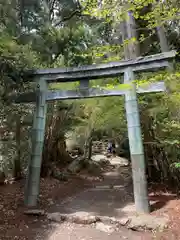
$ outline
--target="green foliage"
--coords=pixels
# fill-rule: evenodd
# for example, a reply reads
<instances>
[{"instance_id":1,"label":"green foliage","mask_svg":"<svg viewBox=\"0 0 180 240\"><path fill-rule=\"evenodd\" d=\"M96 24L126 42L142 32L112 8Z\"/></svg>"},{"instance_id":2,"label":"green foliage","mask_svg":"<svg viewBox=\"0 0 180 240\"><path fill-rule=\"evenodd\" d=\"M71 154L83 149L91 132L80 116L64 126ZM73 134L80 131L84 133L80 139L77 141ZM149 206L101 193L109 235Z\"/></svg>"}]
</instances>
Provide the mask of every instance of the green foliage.
<instances>
[{"instance_id":1,"label":"green foliage","mask_svg":"<svg viewBox=\"0 0 180 240\"><path fill-rule=\"evenodd\" d=\"M4 71L5 73L10 72L18 72L22 71L24 72L28 69L37 66L37 62L36 55L32 50L30 46L18 44L18 42L11 36L3 32L1 32L0 36L0 57L1 71Z\"/></svg>"}]
</instances>

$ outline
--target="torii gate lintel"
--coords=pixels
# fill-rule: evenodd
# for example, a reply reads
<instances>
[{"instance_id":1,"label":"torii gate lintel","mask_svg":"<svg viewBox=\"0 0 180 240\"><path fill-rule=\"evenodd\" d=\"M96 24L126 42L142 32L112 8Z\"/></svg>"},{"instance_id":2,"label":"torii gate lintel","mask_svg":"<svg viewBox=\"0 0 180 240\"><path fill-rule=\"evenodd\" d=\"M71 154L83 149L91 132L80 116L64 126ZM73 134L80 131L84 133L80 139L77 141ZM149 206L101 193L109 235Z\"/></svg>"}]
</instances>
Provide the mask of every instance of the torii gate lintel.
<instances>
[{"instance_id":1,"label":"torii gate lintel","mask_svg":"<svg viewBox=\"0 0 180 240\"><path fill-rule=\"evenodd\" d=\"M168 61L174 58L176 54L175 50L169 52L165 52L153 55L143 57L139 57L135 59L129 60L124 60L116 62L111 62L103 64L96 64L84 66L75 67L48 69L37 70L29 71L26 77L33 78L41 78L49 82L67 82L80 81L92 79L98 79L102 78L115 77L121 75L123 75L127 68L127 67L131 67L132 71L135 72L150 71L164 67L168 66Z\"/></svg>"}]
</instances>

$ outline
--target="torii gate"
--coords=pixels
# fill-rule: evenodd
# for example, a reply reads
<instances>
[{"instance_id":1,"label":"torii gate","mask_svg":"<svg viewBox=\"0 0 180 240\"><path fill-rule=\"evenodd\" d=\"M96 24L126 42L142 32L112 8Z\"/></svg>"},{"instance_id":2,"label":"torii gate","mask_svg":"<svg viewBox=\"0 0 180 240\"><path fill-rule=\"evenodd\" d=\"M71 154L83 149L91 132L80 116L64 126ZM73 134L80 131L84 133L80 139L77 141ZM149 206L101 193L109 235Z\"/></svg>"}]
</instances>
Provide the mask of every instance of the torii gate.
<instances>
[{"instance_id":1,"label":"torii gate","mask_svg":"<svg viewBox=\"0 0 180 240\"><path fill-rule=\"evenodd\" d=\"M134 80L134 72L151 71L160 68L169 67L169 60L175 57L176 51L172 51L144 57L139 57L133 60L107 63L107 64L94 65L71 68L63 68L39 70L29 74L29 77L32 77L32 81L36 81L36 91L29 93L24 93L14 97L15 103L22 103L36 102L36 106L33 123L32 146L31 161L30 159L28 175L26 183L25 202L26 206L36 206L39 193L40 174L41 166L43 145L44 139L47 101L52 100L57 100L74 99L111 96L116 96L125 95L125 102L130 148L132 167L135 204L137 212L149 213L149 204L147 190L147 185L145 171L145 164L139 116L139 112L136 93L161 92L166 90L164 82L151 83L147 88L136 87L136 84L131 82ZM131 88L126 90L105 90L97 88L89 88L89 80L119 76L124 74L124 82L130 84ZM80 84L79 89L73 90L48 91L48 83L57 82L74 82L79 80Z\"/></svg>"}]
</instances>

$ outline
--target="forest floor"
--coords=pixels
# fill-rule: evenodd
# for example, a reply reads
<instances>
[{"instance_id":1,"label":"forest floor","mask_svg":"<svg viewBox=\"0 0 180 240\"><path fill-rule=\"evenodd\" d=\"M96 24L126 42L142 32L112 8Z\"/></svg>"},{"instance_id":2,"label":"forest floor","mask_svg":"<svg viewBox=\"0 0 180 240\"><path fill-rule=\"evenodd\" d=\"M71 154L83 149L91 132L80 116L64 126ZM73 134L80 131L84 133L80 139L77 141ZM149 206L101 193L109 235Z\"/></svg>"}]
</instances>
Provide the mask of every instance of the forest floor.
<instances>
[{"instance_id":1,"label":"forest floor","mask_svg":"<svg viewBox=\"0 0 180 240\"><path fill-rule=\"evenodd\" d=\"M0 186L0 240L11 240L15 239L20 240L56 240L60 239L69 240L107 240L114 239L145 240L156 239L161 240L172 239L170 240L180 239L180 199L174 194L166 190L166 187L158 185L151 186L149 190L149 197L151 201L152 215L157 217L162 216L169 218L168 228L161 232L133 231L124 227L120 227L114 232L109 225L98 223L96 226L92 225L86 225L67 222L58 223L48 220L46 216L31 216L23 214L25 209L23 205L24 189L24 181L15 182L15 183ZM85 172L81 172L78 176L71 177L68 182L64 183L54 179L41 179L41 191L39 201L39 208L49 212L71 213L78 212L85 212L112 217L124 216L134 211L132 192L132 183L129 177L130 173L130 168L123 167L119 169L119 176L115 175L112 170L106 171L102 181L96 177L91 176ZM116 185L117 189L114 188Z\"/></svg>"}]
</instances>

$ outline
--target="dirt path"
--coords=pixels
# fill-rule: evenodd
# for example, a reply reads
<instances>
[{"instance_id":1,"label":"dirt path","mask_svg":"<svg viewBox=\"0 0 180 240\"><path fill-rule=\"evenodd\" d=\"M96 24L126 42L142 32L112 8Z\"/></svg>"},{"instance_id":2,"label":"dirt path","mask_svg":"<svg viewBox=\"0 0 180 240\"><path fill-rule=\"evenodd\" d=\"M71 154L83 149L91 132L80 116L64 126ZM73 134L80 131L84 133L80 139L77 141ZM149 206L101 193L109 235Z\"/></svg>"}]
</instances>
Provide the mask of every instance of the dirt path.
<instances>
[{"instance_id":1,"label":"dirt path","mask_svg":"<svg viewBox=\"0 0 180 240\"><path fill-rule=\"evenodd\" d=\"M85 214L90 214L98 216L107 217L112 217L121 218L125 216L130 214L134 214L134 207L132 195L131 182L129 170L127 167L126 169L109 172L104 174L104 179L101 183L96 183L93 188L87 189L66 200L58 206L51 209L52 212L58 212L66 214L78 213ZM83 225L68 223L64 223L60 224L53 224L54 228L51 232L50 230L46 239L47 240L69 239L70 240L89 240L94 239L98 240L123 239L135 240L138 239L140 240L151 239L152 234L143 232L142 233L129 230L124 227L119 227L114 230L112 225L109 224L99 223L95 225Z\"/></svg>"},{"instance_id":2,"label":"dirt path","mask_svg":"<svg viewBox=\"0 0 180 240\"><path fill-rule=\"evenodd\" d=\"M180 201L173 195L168 193L158 191L159 195L154 192L150 191L150 197L155 210L152 215L160 216L165 215L170 218L169 228L162 233L153 234L149 232L140 232L129 230L124 227L113 228L109 223L105 224L100 223L96 224L87 225L64 222L59 224L48 220L46 217L27 216L23 214L24 209L23 202L24 182L18 183L10 185L0 186L1 195L0 196L0 240L11 240L15 239L20 240L57 240L61 239L74 240L108 240L112 239L147 240L153 239L162 240L169 239L176 240L180 239L180 232L179 228L180 220ZM126 216L133 215L135 211L133 201L131 175L131 170L127 168L121 167L115 170L104 173L104 180L100 182L91 177L85 179L81 176L72 178L68 183L61 183L53 179L41 179L41 192L39 206L49 212L53 212L66 213L70 214L79 212L88 213L96 216L121 218Z\"/></svg>"},{"instance_id":3,"label":"dirt path","mask_svg":"<svg viewBox=\"0 0 180 240\"><path fill-rule=\"evenodd\" d=\"M123 229L122 230L118 230L118 232L108 233L105 232L100 230L95 229L89 226L82 226L74 224L70 224L64 223L66 224L58 225L54 225L54 230L50 231L46 239L47 240L58 240L62 239L73 240L119 240L126 240L124 239L131 240L147 240L152 238L147 238L147 234L139 234L135 232L131 232L127 230ZM42 239L41 237L36 239L38 239L38 240Z\"/></svg>"},{"instance_id":4,"label":"dirt path","mask_svg":"<svg viewBox=\"0 0 180 240\"><path fill-rule=\"evenodd\" d=\"M134 211L133 197L131 180L129 170L128 168L122 170L118 170L104 173L104 177L103 181L94 184L93 188L87 189L79 193L72 198L66 200L58 206L58 211L62 213L67 213L69 214L77 212L85 212L100 216L117 217L122 217L129 213L130 211ZM124 177L127 176L127 179Z\"/></svg>"},{"instance_id":5,"label":"dirt path","mask_svg":"<svg viewBox=\"0 0 180 240\"><path fill-rule=\"evenodd\" d=\"M0 186L0 223L0 240L37 240L36 235L41 235L40 239L44 239L45 229L48 230L48 228L52 229L51 224L49 226L49 223L45 217L40 217L28 216L24 215L24 210L25 210L23 201L24 197L24 181L19 182L15 182L14 184ZM48 211L54 205L60 202L67 197L72 196L92 184L93 180L85 180L78 177L74 177L68 180L70 181L64 183L54 179L41 179L40 188L39 208Z\"/></svg>"}]
</instances>

